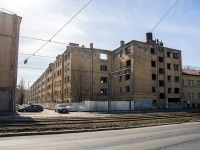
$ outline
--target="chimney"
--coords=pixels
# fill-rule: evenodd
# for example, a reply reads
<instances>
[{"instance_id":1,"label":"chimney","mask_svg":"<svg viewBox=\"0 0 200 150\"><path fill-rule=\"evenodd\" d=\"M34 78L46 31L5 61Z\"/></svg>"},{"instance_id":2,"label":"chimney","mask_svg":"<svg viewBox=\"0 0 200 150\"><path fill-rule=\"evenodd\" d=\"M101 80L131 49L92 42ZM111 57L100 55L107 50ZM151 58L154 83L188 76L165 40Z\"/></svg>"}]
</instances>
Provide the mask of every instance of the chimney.
<instances>
[{"instance_id":1,"label":"chimney","mask_svg":"<svg viewBox=\"0 0 200 150\"><path fill-rule=\"evenodd\" d=\"M124 41L122 39L120 42L120 47L123 46L124 46Z\"/></svg>"},{"instance_id":2,"label":"chimney","mask_svg":"<svg viewBox=\"0 0 200 150\"><path fill-rule=\"evenodd\" d=\"M149 33L146 33L146 37L147 43L150 43L152 41L153 37L151 32L147 32Z\"/></svg>"},{"instance_id":3,"label":"chimney","mask_svg":"<svg viewBox=\"0 0 200 150\"><path fill-rule=\"evenodd\" d=\"M90 43L90 49L93 49L93 43Z\"/></svg>"}]
</instances>

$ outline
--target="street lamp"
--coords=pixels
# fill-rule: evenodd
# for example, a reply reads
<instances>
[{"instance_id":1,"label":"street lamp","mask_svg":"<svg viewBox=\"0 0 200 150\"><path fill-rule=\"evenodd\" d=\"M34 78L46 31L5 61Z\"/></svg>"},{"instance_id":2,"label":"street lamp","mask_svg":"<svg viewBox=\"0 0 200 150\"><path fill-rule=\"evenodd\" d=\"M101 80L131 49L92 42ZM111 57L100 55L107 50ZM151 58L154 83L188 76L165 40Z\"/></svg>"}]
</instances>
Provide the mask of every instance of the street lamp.
<instances>
[{"instance_id":1,"label":"street lamp","mask_svg":"<svg viewBox=\"0 0 200 150\"><path fill-rule=\"evenodd\" d=\"M28 81L28 86L27 99L27 103L29 103L29 82L31 81Z\"/></svg>"}]
</instances>

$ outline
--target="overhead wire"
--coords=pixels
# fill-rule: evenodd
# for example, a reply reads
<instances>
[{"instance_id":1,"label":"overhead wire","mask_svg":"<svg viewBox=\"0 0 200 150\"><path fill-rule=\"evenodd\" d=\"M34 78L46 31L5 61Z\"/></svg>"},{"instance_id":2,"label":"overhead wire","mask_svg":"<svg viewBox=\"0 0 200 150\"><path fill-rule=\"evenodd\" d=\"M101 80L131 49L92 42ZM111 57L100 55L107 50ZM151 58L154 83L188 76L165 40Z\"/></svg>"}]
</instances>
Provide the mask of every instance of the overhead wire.
<instances>
[{"instance_id":1,"label":"overhead wire","mask_svg":"<svg viewBox=\"0 0 200 150\"><path fill-rule=\"evenodd\" d=\"M155 29L161 22L168 14L172 9L178 2L180 0L176 0L176 1L165 14L153 28L150 32L153 32ZM147 39L145 38L143 41L145 41Z\"/></svg>"},{"instance_id":2,"label":"overhead wire","mask_svg":"<svg viewBox=\"0 0 200 150\"><path fill-rule=\"evenodd\" d=\"M41 39L30 37L20 36L18 37L25 38L33 40L43 41L47 41L53 43L61 44L65 45L69 45L69 44L61 42L55 41L50 40L52 41L50 41L45 39Z\"/></svg>"},{"instance_id":3,"label":"overhead wire","mask_svg":"<svg viewBox=\"0 0 200 150\"><path fill-rule=\"evenodd\" d=\"M54 59L56 58L54 57L42 55L33 55L35 56L40 57L44 57ZM28 55L32 55L32 54L23 53L19 53L17 54Z\"/></svg>"},{"instance_id":4,"label":"overhead wire","mask_svg":"<svg viewBox=\"0 0 200 150\"><path fill-rule=\"evenodd\" d=\"M19 64L26 61L33 56L39 51L53 39L64 27L65 29L65 26L69 24L83 9L87 7L85 6L87 6L93 1L91 0L83 6L69 21L65 24L48 40L37 50L30 56L28 57L24 60L18 63Z\"/></svg>"}]
</instances>

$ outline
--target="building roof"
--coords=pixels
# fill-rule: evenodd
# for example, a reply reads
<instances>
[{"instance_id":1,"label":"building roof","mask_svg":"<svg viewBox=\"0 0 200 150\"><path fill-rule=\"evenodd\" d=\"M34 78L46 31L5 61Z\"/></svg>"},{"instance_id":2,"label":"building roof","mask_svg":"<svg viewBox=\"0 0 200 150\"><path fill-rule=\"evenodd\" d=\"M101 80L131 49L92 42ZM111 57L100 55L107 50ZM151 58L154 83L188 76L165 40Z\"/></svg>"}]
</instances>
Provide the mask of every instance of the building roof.
<instances>
[{"instance_id":1,"label":"building roof","mask_svg":"<svg viewBox=\"0 0 200 150\"><path fill-rule=\"evenodd\" d=\"M182 74L185 75L191 75L200 76L200 70L186 70L188 69L184 70L186 69L182 70Z\"/></svg>"}]
</instances>

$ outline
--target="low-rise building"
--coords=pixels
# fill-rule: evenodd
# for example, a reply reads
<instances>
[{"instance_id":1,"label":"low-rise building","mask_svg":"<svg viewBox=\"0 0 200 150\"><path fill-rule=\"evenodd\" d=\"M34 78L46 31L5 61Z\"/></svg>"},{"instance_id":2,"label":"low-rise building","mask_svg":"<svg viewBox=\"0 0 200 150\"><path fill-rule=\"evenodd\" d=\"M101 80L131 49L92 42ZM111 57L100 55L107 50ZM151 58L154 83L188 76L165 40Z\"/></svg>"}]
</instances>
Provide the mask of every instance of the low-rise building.
<instances>
[{"instance_id":1,"label":"low-rise building","mask_svg":"<svg viewBox=\"0 0 200 150\"><path fill-rule=\"evenodd\" d=\"M183 78L182 82L183 88L184 100L185 108L200 108L200 71L198 70L183 70Z\"/></svg>"}]
</instances>

